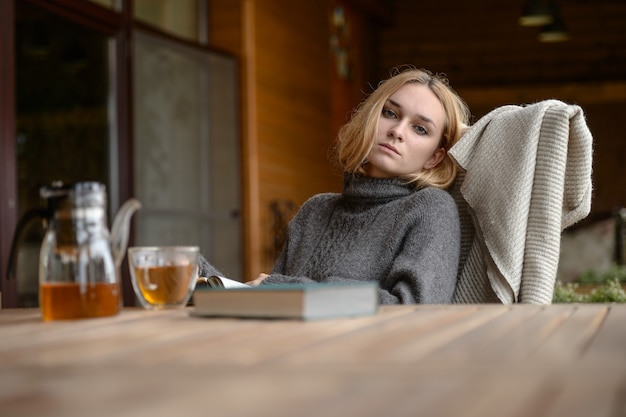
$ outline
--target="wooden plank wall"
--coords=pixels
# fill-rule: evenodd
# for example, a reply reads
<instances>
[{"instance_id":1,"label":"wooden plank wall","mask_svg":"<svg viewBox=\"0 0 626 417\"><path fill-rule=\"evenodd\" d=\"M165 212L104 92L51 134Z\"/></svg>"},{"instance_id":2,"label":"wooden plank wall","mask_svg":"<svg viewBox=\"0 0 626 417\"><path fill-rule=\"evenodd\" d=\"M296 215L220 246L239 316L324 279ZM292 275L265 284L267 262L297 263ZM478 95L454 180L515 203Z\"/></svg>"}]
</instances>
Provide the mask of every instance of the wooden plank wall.
<instances>
[{"instance_id":1,"label":"wooden plank wall","mask_svg":"<svg viewBox=\"0 0 626 417\"><path fill-rule=\"evenodd\" d=\"M330 122L330 56L328 44L328 9L319 6L313 2L295 2L287 0L257 1L256 16L256 74L257 94L256 98L259 160L259 220L261 228L261 269L268 270L275 260L274 241L278 231L270 207L272 203L281 202L299 205L315 193L339 189L341 175L332 171L328 158L333 139Z\"/></svg>"},{"instance_id":2,"label":"wooden plank wall","mask_svg":"<svg viewBox=\"0 0 626 417\"><path fill-rule=\"evenodd\" d=\"M244 279L252 279L260 272L268 272L275 260L274 240L276 233L271 204L278 202L292 205L295 209L315 193L341 190L341 173L331 166L329 154L334 138L331 111L331 56L329 48L329 4L326 0L318 1L295 2L287 0L212 0L211 4L211 43L238 56L241 62L242 108L244 235Z\"/></svg>"}]
</instances>

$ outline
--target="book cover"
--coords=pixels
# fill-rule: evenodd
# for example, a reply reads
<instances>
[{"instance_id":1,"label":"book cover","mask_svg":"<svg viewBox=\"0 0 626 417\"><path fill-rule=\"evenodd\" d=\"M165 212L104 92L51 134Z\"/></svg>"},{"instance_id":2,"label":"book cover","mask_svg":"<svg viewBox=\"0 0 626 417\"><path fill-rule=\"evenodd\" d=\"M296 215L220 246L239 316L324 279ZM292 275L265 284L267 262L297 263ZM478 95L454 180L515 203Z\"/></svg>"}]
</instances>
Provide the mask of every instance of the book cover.
<instances>
[{"instance_id":1,"label":"book cover","mask_svg":"<svg viewBox=\"0 0 626 417\"><path fill-rule=\"evenodd\" d=\"M269 318L312 320L371 315L377 312L379 304L378 284L370 282L362 283L330 283L308 284L262 285L257 287L215 288L211 287L199 288L194 292L194 306L191 314L195 316L224 317Z\"/></svg>"}]
</instances>

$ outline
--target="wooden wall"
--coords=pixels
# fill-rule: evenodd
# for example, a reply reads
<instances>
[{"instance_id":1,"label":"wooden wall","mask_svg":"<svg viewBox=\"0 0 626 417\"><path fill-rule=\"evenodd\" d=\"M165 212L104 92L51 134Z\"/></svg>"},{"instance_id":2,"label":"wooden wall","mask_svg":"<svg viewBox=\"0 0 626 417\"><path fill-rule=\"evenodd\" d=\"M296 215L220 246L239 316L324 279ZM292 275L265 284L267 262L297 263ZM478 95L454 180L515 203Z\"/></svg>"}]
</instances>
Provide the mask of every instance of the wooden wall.
<instances>
[{"instance_id":1,"label":"wooden wall","mask_svg":"<svg viewBox=\"0 0 626 417\"><path fill-rule=\"evenodd\" d=\"M333 104L331 92L335 86L332 71L332 58L329 48L329 2L324 0L311 2L296 2L288 0L212 0L211 5L211 39L213 44L239 56L241 60L241 92L244 184L243 183L245 280L255 278L259 272L268 272L275 259L275 219L270 206L274 203L290 203L296 208L317 192L340 191L342 176L330 163L329 154L336 134L332 111L346 115L353 104L349 99L342 105ZM349 88L342 94L351 94Z\"/></svg>"}]
</instances>

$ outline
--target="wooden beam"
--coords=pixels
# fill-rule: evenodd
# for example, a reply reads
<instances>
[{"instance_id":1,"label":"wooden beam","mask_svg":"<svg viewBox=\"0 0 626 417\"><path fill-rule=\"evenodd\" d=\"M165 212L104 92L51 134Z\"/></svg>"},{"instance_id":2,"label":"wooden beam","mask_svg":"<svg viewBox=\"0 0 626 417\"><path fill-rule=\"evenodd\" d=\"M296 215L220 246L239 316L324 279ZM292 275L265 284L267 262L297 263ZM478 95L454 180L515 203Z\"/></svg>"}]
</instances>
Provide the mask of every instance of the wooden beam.
<instances>
[{"instance_id":1,"label":"wooden beam","mask_svg":"<svg viewBox=\"0 0 626 417\"><path fill-rule=\"evenodd\" d=\"M602 82L590 84L570 84L537 86L533 85L521 86L476 88L457 88L458 93L463 97L470 106L488 107L497 105L529 103L552 98L558 99L573 104L604 104L626 102L626 81L617 81L613 82Z\"/></svg>"},{"instance_id":2,"label":"wooden beam","mask_svg":"<svg viewBox=\"0 0 626 417\"><path fill-rule=\"evenodd\" d=\"M242 63L242 90L245 96L242 101L244 107L243 112L242 127L243 135L242 139L243 159L243 198L244 266L243 281L254 279L261 270L261 231L260 220L259 163L257 118L256 61L255 22L256 16L254 0L243 0L242 13L243 30Z\"/></svg>"}]
</instances>

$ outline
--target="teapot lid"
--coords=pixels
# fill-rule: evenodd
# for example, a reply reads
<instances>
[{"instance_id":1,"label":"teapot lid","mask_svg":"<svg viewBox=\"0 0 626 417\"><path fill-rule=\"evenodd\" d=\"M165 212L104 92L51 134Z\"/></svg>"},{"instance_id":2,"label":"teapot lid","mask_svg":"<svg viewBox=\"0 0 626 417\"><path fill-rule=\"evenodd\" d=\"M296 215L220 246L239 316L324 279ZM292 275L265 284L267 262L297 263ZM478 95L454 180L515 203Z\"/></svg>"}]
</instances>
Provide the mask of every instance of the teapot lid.
<instances>
[{"instance_id":1,"label":"teapot lid","mask_svg":"<svg viewBox=\"0 0 626 417\"><path fill-rule=\"evenodd\" d=\"M81 207L106 206L106 186L101 183L93 181L80 182L69 184L65 184L60 181L54 181L51 185L40 188L40 196L48 201L48 207L50 211L54 211L61 207L69 207L67 206Z\"/></svg>"}]
</instances>

